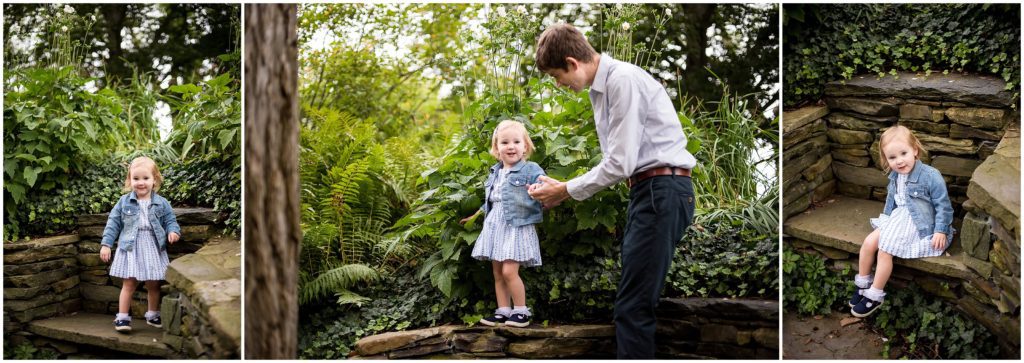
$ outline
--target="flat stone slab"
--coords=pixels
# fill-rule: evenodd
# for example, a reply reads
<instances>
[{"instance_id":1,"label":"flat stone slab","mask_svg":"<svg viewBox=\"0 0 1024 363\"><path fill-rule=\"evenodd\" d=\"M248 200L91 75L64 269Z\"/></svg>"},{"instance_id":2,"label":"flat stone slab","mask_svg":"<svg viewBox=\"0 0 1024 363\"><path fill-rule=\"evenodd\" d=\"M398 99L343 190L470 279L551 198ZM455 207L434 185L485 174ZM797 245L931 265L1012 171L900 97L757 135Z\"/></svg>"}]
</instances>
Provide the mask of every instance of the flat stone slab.
<instances>
[{"instance_id":1,"label":"flat stone slab","mask_svg":"<svg viewBox=\"0 0 1024 363\"><path fill-rule=\"evenodd\" d=\"M977 206L996 218L1006 227L1011 229L1015 232L1019 231L1021 206L1020 201L1020 133L1018 128L1012 127L1004 136L993 155L988 157L974 171L968 188L967 195Z\"/></svg>"},{"instance_id":2,"label":"flat stone slab","mask_svg":"<svg viewBox=\"0 0 1024 363\"><path fill-rule=\"evenodd\" d=\"M977 75L948 74L934 73L928 76L910 72L900 72L897 77L889 75L879 78L875 75L856 75L849 80L832 82L826 85L825 94L830 97L887 97L891 96L909 99L961 102L969 104L1004 108L1013 105L1012 92L1005 90L1006 82L996 77Z\"/></svg>"},{"instance_id":3,"label":"flat stone slab","mask_svg":"<svg viewBox=\"0 0 1024 363\"><path fill-rule=\"evenodd\" d=\"M112 326L113 316L87 313L80 313L70 316L34 321L28 324L28 330L33 333L53 339L81 344L96 346L137 355L165 358L170 357L171 349L162 342L163 330L149 326L141 317L133 317L132 326L133 330L127 334L117 333Z\"/></svg>"},{"instance_id":4,"label":"flat stone slab","mask_svg":"<svg viewBox=\"0 0 1024 363\"><path fill-rule=\"evenodd\" d=\"M865 237L873 230L868 219L876 217L884 210L884 203L876 201L857 199L839 195L834 195L825 201L823 206L805 211L791 217L784 222L784 233L795 238L852 253L858 253ZM895 264L934 274L961 279L969 279L973 274L961 260L960 255L913 259L894 258Z\"/></svg>"},{"instance_id":5,"label":"flat stone slab","mask_svg":"<svg viewBox=\"0 0 1024 363\"><path fill-rule=\"evenodd\" d=\"M823 117L829 113L829 108L826 106L807 106L794 111L784 112L782 121L783 125L783 134L787 133L798 128Z\"/></svg>"},{"instance_id":6,"label":"flat stone slab","mask_svg":"<svg viewBox=\"0 0 1024 363\"><path fill-rule=\"evenodd\" d=\"M10 252L43 247L58 246L78 242L80 239L76 233L71 235L64 235L31 239L27 240L20 240L7 243L3 243L3 252Z\"/></svg>"},{"instance_id":7,"label":"flat stone slab","mask_svg":"<svg viewBox=\"0 0 1024 363\"><path fill-rule=\"evenodd\" d=\"M177 220L179 224L215 224L222 219L220 213L216 212L212 209L208 208L173 208ZM99 213L93 214L80 215L77 219L78 224L82 226L105 225L109 215L108 213Z\"/></svg>"},{"instance_id":8,"label":"flat stone slab","mask_svg":"<svg viewBox=\"0 0 1024 363\"><path fill-rule=\"evenodd\" d=\"M725 318L741 320L777 320L780 311L778 300L731 299L721 298L662 298L659 302L658 311L659 317L686 316L696 315L701 316L714 316L718 318Z\"/></svg>"}]
</instances>

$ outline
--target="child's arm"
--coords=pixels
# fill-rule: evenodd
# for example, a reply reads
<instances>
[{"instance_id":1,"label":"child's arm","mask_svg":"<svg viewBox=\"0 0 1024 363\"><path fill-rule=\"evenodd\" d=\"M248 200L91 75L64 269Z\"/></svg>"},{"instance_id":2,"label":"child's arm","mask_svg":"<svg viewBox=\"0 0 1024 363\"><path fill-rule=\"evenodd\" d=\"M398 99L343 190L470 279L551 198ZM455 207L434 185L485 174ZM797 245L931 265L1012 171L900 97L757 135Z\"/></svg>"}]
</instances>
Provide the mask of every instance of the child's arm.
<instances>
[{"instance_id":1,"label":"child's arm","mask_svg":"<svg viewBox=\"0 0 1024 363\"><path fill-rule=\"evenodd\" d=\"M121 219L121 213L120 211L123 199L121 197L108 215L108 219L102 235L100 255L102 261L109 262L110 258L111 249L123 226Z\"/></svg>"},{"instance_id":2,"label":"child's arm","mask_svg":"<svg viewBox=\"0 0 1024 363\"><path fill-rule=\"evenodd\" d=\"M477 212L470 216L462 219L458 222L461 224L464 224L468 222L470 220L476 217L483 212L483 208L479 209L478 208Z\"/></svg>"},{"instance_id":3,"label":"child's arm","mask_svg":"<svg viewBox=\"0 0 1024 363\"><path fill-rule=\"evenodd\" d=\"M952 234L952 227L953 211L945 183L940 174L936 172L931 177L933 180L929 183L931 187L929 193L935 213L933 232L934 234L943 233L945 238Z\"/></svg>"},{"instance_id":4,"label":"child's arm","mask_svg":"<svg viewBox=\"0 0 1024 363\"><path fill-rule=\"evenodd\" d=\"M179 225L176 220L176 216L169 202L165 200L165 206L169 212L164 215L161 220L166 232L168 233L167 238L169 243L174 243L178 241L181 234L181 230Z\"/></svg>"}]
</instances>

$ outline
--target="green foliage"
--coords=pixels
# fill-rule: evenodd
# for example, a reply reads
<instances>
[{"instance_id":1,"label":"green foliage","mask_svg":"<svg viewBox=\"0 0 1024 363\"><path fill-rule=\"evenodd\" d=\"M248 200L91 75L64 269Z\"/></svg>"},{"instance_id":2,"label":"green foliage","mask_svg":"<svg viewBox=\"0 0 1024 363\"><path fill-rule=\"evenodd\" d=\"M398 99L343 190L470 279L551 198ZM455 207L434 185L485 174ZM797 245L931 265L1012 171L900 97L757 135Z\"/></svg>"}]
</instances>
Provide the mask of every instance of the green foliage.
<instances>
[{"instance_id":1,"label":"green foliage","mask_svg":"<svg viewBox=\"0 0 1024 363\"><path fill-rule=\"evenodd\" d=\"M986 359L999 357L999 347L994 337L983 325L966 317L954 306L941 298L928 295L913 283L909 288L891 289L872 324L877 329L887 338L884 349L887 359L892 347L901 347L905 358L918 359Z\"/></svg>"},{"instance_id":2,"label":"green foliage","mask_svg":"<svg viewBox=\"0 0 1024 363\"><path fill-rule=\"evenodd\" d=\"M177 163L168 160L163 163L162 174L165 180L159 193L168 199L174 207L189 205L194 206L206 206L226 215L224 233L235 235L240 235L240 224L242 215L241 202L241 171L227 160L207 159L193 159L185 162Z\"/></svg>"},{"instance_id":3,"label":"green foliage","mask_svg":"<svg viewBox=\"0 0 1024 363\"><path fill-rule=\"evenodd\" d=\"M15 346L8 344L9 340L5 334L3 346L3 359L7 360L11 359L20 360L54 360L59 358L58 352L52 349L39 349L30 343L25 343Z\"/></svg>"},{"instance_id":4,"label":"green foliage","mask_svg":"<svg viewBox=\"0 0 1024 363\"><path fill-rule=\"evenodd\" d=\"M176 151L181 161L196 158L207 160L217 160L226 162L235 170L241 170L241 104L238 91L239 83L226 73L213 79L195 84L182 84L169 87L168 91L173 95L166 97L174 114L173 130L168 137L167 144Z\"/></svg>"},{"instance_id":5,"label":"green foliage","mask_svg":"<svg viewBox=\"0 0 1024 363\"><path fill-rule=\"evenodd\" d=\"M784 11L784 39L785 105L791 105L820 98L826 83L864 73L871 73L883 77L901 71L917 72L927 75L936 72L973 72L996 75L1006 81L1006 88L1019 97L1020 81L1020 7L1015 4L793 4L786 4Z\"/></svg>"},{"instance_id":6,"label":"green foliage","mask_svg":"<svg viewBox=\"0 0 1024 363\"><path fill-rule=\"evenodd\" d=\"M825 265L826 259L819 256L795 252L786 246L783 253L784 297L783 305L786 310L795 311L800 314L825 314L838 308L848 307L845 303L856 287L852 283L852 274L848 267L844 267L842 271L836 272Z\"/></svg>"},{"instance_id":7,"label":"green foliage","mask_svg":"<svg viewBox=\"0 0 1024 363\"><path fill-rule=\"evenodd\" d=\"M777 235L763 235L753 230L731 227L723 223L707 229L701 228L690 228L688 234L679 245L673 265L669 272L667 282L672 291L676 291L670 295L711 297L712 296L743 297L774 297L778 295L779 278L778 269L778 244Z\"/></svg>"},{"instance_id":8,"label":"green foliage","mask_svg":"<svg viewBox=\"0 0 1024 363\"><path fill-rule=\"evenodd\" d=\"M78 76L71 67L56 69L31 68L7 73L5 80L6 92L4 102L4 194L7 216L13 215L24 209L25 202L31 194L50 192L68 183L70 174L80 173L93 166L95 161L106 153L123 147L127 126L122 117L122 100L114 90L88 91L86 85L90 80ZM23 226L14 223L8 227L4 227L16 235Z\"/></svg>"}]
</instances>

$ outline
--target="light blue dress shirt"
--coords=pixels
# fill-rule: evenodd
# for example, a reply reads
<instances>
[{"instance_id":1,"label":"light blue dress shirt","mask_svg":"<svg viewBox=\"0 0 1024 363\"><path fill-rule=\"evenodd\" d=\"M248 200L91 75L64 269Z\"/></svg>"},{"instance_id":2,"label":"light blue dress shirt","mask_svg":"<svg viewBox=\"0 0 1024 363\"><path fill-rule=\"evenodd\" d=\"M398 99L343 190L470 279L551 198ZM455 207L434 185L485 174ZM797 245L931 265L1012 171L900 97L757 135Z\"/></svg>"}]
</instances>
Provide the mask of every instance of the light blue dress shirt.
<instances>
[{"instance_id":1,"label":"light blue dress shirt","mask_svg":"<svg viewBox=\"0 0 1024 363\"><path fill-rule=\"evenodd\" d=\"M686 150L687 140L674 107L664 87L644 70L632 64L616 60L603 53L589 93L603 158L598 165L586 173L567 182L567 190L573 199L584 200L596 193L635 174L652 168L669 166L691 169L696 165L696 158Z\"/></svg>"}]
</instances>

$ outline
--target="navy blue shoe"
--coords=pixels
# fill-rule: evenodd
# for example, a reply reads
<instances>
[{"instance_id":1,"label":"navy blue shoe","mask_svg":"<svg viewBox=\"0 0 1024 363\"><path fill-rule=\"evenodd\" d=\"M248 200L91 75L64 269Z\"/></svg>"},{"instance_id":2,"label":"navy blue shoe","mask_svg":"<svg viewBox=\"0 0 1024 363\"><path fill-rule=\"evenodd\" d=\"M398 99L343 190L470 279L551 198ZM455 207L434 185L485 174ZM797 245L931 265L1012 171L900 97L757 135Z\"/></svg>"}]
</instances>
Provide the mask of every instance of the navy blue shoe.
<instances>
[{"instance_id":1,"label":"navy blue shoe","mask_svg":"<svg viewBox=\"0 0 1024 363\"><path fill-rule=\"evenodd\" d=\"M862 291L865 289L856 288L848 304L850 308L852 308L859 304L860 302L863 298Z\"/></svg>"},{"instance_id":2,"label":"navy blue shoe","mask_svg":"<svg viewBox=\"0 0 1024 363\"><path fill-rule=\"evenodd\" d=\"M530 323L530 317L524 314L520 313L518 314L512 314L505 323L506 326L519 327L527 327Z\"/></svg>"},{"instance_id":3,"label":"navy blue shoe","mask_svg":"<svg viewBox=\"0 0 1024 363\"><path fill-rule=\"evenodd\" d=\"M119 332L123 332L126 333L131 331L132 330L131 325L130 326L131 322L130 320L115 320L114 323L115 330Z\"/></svg>"},{"instance_id":4,"label":"navy blue shoe","mask_svg":"<svg viewBox=\"0 0 1024 363\"><path fill-rule=\"evenodd\" d=\"M851 309L852 315L858 317L862 318L867 317L877 311L879 307L883 304L883 301L876 301L866 297L863 297L858 304Z\"/></svg>"},{"instance_id":5,"label":"navy blue shoe","mask_svg":"<svg viewBox=\"0 0 1024 363\"><path fill-rule=\"evenodd\" d=\"M497 326L504 323L508 320L508 317L500 314L495 313L494 315L482 318L480 321L481 324L489 326Z\"/></svg>"},{"instance_id":6,"label":"navy blue shoe","mask_svg":"<svg viewBox=\"0 0 1024 363\"><path fill-rule=\"evenodd\" d=\"M154 327L158 328L162 328L162 323L161 319L159 315L158 315L151 318L146 319L147 324Z\"/></svg>"}]
</instances>

